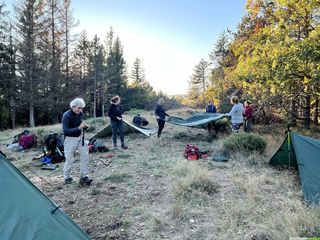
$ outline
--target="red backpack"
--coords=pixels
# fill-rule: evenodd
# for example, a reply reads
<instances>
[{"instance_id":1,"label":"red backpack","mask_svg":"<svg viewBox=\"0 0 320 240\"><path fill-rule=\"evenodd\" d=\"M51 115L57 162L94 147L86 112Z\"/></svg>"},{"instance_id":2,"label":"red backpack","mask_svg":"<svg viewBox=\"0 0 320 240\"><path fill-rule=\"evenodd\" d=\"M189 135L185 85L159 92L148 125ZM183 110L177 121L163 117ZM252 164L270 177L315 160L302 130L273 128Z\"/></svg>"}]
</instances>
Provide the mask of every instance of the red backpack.
<instances>
[{"instance_id":1,"label":"red backpack","mask_svg":"<svg viewBox=\"0 0 320 240\"><path fill-rule=\"evenodd\" d=\"M23 134L22 133L21 138L20 136L18 143L19 141L19 147L20 145L23 149L27 149L32 147L35 146L36 142L36 136L34 135L30 132L27 132Z\"/></svg>"},{"instance_id":2,"label":"red backpack","mask_svg":"<svg viewBox=\"0 0 320 240\"><path fill-rule=\"evenodd\" d=\"M197 146L193 145L191 145L187 144L184 152L184 157L188 159L189 160L198 160L200 158L200 154L199 149Z\"/></svg>"}]
</instances>

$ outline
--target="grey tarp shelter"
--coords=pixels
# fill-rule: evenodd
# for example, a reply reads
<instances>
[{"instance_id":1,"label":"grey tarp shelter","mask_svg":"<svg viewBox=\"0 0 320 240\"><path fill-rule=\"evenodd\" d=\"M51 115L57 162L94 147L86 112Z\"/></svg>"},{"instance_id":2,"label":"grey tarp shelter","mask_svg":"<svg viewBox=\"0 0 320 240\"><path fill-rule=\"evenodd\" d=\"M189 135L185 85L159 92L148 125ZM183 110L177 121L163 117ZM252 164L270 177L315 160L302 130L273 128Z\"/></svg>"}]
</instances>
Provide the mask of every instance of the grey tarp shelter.
<instances>
[{"instance_id":1,"label":"grey tarp shelter","mask_svg":"<svg viewBox=\"0 0 320 240\"><path fill-rule=\"evenodd\" d=\"M225 116L224 114L218 113L196 113L186 119L184 119L177 117L171 117L166 121L169 123L181 126L191 127L198 128L202 128L207 129L209 124L211 123L224 125L227 123L222 121L222 120Z\"/></svg>"},{"instance_id":2,"label":"grey tarp shelter","mask_svg":"<svg viewBox=\"0 0 320 240\"><path fill-rule=\"evenodd\" d=\"M78 225L60 208L55 204L35 186L8 160L0 153L0 174L1 178L0 183L0 240L11 240L15 239L24 240L65 240L70 239L83 240L87 240L91 239L86 233L82 231Z\"/></svg>"},{"instance_id":3,"label":"grey tarp shelter","mask_svg":"<svg viewBox=\"0 0 320 240\"><path fill-rule=\"evenodd\" d=\"M273 165L286 165L298 168L300 179L305 201L309 203L313 203L320 204L320 140L298 134L289 130L285 139L283 143L279 149L270 160L269 163Z\"/></svg>"},{"instance_id":4,"label":"grey tarp shelter","mask_svg":"<svg viewBox=\"0 0 320 240\"><path fill-rule=\"evenodd\" d=\"M139 127L128 121L124 120L123 119L123 123L124 133L131 132L138 132L143 134L147 136L149 136L152 134L156 133L158 129L156 128L151 128ZM112 135L112 131L111 124L109 124L103 129L92 137L93 138L102 138L107 136Z\"/></svg>"}]
</instances>

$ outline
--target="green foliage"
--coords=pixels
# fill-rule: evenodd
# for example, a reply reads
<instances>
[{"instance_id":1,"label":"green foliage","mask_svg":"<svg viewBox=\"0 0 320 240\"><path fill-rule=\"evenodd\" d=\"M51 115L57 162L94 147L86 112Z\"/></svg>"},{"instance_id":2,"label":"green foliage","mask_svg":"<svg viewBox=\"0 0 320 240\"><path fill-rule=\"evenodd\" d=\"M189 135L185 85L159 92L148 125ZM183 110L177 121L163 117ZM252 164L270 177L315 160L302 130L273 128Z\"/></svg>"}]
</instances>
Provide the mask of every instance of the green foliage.
<instances>
[{"instance_id":1,"label":"green foliage","mask_svg":"<svg viewBox=\"0 0 320 240\"><path fill-rule=\"evenodd\" d=\"M232 151L245 151L243 152L252 151L257 151L263 153L266 148L267 143L266 142L263 138L256 134L240 133L236 134L233 134L226 139L223 144L226 149Z\"/></svg>"}]
</instances>

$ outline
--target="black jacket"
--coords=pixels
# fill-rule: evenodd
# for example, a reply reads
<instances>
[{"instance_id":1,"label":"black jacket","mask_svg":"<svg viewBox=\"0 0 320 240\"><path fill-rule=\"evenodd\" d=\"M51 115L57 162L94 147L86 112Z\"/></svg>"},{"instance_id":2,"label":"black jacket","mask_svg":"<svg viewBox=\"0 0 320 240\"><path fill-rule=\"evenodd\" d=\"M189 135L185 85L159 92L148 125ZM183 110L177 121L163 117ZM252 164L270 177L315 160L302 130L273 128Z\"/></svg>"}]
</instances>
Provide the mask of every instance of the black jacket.
<instances>
[{"instance_id":1,"label":"black jacket","mask_svg":"<svg viewBox=\"0 0 320 240\"><path fill-rule=\"evenodd\" d=\"M157 104L155 111L155 115L161 117L159 118L164 120L165 119L165 115L166 116L170 117L169 116L165 111L163 107L161 105Z\"/></svg>"},{"instance_id":2,"label":"black jacket","mask_svg":"<svg viewBox=\"0 0 320 240\"><path fill-rule=\"evenodd\" d=\"M81 135L81 131L79 128L80 125L83 120L83 113L81 112L78 114L74 113L71 108L63 114L62 119L63 128L64 136L74 137L78 137Z\"/></svg>"},{"instance_id":3,"label":"black jacket","mask_svg":"<svg viewBox=\"0 0 320 240\"><path fill-rule=\"evenodd\" d=\"M117 117L122 117L123 112L124 113L123 109L121 105L111 104L109 108L108 115L109 116L111 120L117 121L121 121L122 120L118 120Z\"/></svg>"}]
</instances>

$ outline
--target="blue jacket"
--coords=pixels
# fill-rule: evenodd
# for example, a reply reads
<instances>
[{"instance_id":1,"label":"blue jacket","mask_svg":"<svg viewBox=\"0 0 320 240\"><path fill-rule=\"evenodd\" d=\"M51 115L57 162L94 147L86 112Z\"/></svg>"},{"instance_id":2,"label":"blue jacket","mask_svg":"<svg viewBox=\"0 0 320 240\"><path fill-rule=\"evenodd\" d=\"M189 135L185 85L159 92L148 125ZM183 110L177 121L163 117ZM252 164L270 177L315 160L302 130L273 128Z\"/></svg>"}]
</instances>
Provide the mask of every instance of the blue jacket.
<instances>
[{"instance_id":1,"label":"blue jacket","mask_svg":"<svg viewBox=\"0 0 320 240\"><path fill-rule=\"evenodd\" d=\"M74 113L71 108L63 114L62 118L63 130L64 136L74 137L78 137L81 135L81 131L79 128L80 125L83 120L83 114L82 112L78 114Z\"/></svg>"},{"instance_id":2,"label":"blue jacket","mask_svg":"<svg viewBox=\"0 0 320 240\"><path fill-rule=\"evenodd\" d=\"M206 112L209 113L216 113L216 108L213 104L209 104L206 108Z\"/></svg>"}]
</instances>

